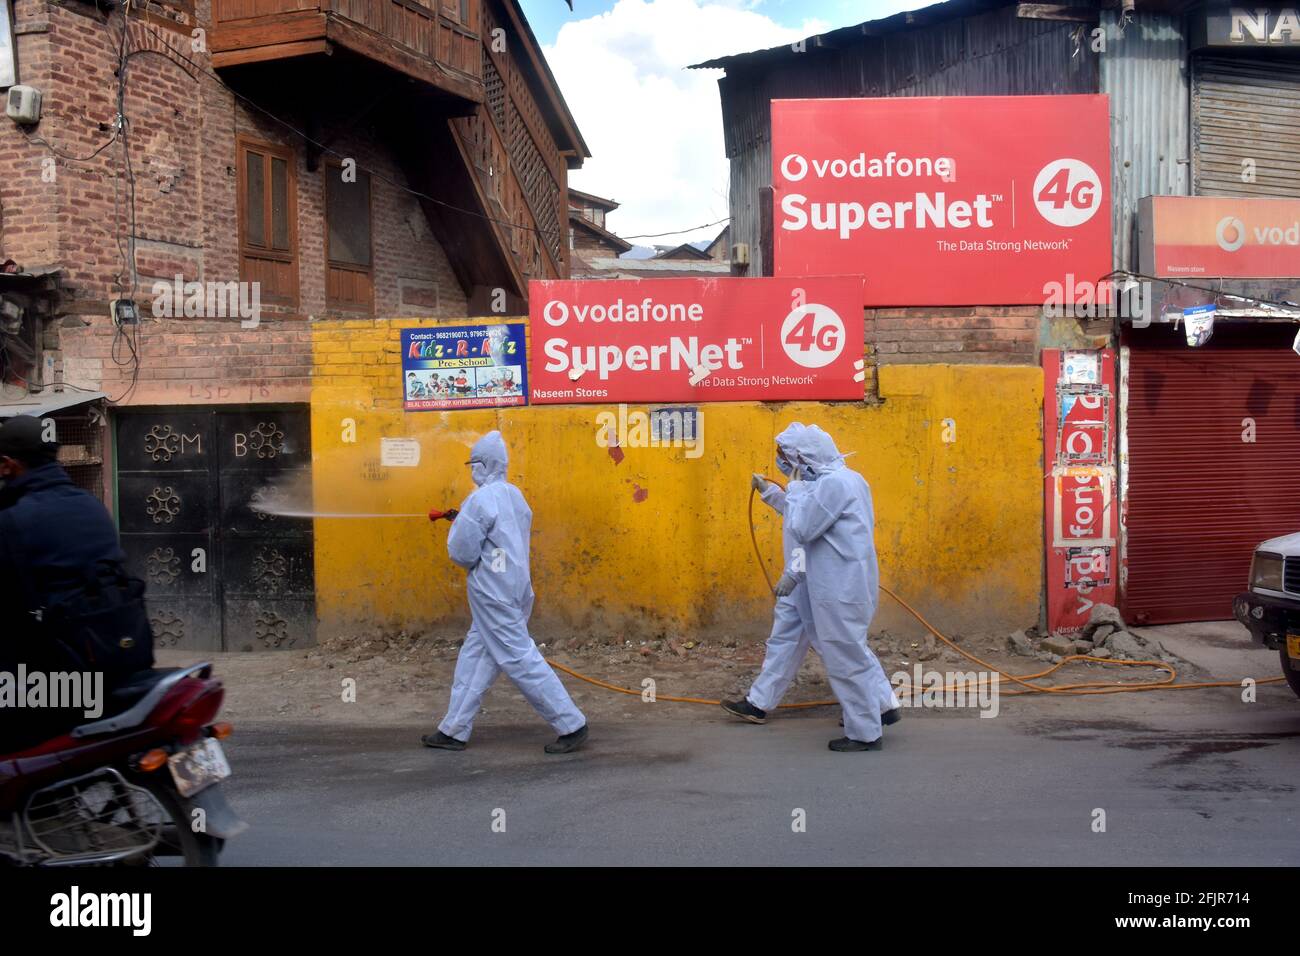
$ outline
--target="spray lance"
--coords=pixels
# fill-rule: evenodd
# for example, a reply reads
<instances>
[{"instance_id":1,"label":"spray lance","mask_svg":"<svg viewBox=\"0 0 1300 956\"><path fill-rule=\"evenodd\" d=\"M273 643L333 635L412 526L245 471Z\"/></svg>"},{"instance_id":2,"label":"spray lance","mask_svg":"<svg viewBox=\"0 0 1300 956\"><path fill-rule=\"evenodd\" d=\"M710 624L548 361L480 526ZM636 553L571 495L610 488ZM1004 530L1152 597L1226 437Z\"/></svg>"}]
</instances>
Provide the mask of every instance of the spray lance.
<instances>
[{"instance_id":1,"label":"spray lance","mask_svg":"<svg viewBox=\"0 0 1300 956\"><path fill-rule=\"evenodd\" d=\"M458 510L454 508L443 511L444 510L432 509L428 512L428 517L431 522L435 522L440 519L446 519L450 524L458 514Z\"/></svg>"}]
</instances>

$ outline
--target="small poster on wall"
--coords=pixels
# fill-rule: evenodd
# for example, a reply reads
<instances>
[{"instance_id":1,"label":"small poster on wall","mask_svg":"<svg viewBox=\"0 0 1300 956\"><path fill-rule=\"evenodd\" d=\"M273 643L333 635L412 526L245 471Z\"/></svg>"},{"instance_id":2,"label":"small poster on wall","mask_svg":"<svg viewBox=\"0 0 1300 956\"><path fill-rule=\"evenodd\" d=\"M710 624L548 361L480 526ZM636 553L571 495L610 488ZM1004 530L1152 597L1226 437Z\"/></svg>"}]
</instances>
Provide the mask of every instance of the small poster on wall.
<instances>
[{"instance_id":1,"label":"small poster on wall","mask_svg":"<svg viewBox=\"0 0 1300 956\"><path fill-rule=\"evenodd\" d=\"M446 410L521 405L527 404L527 367L523 324L485 324L402 329L401 336L404 409L408 411Z\"/></svg>"}]
</instances>

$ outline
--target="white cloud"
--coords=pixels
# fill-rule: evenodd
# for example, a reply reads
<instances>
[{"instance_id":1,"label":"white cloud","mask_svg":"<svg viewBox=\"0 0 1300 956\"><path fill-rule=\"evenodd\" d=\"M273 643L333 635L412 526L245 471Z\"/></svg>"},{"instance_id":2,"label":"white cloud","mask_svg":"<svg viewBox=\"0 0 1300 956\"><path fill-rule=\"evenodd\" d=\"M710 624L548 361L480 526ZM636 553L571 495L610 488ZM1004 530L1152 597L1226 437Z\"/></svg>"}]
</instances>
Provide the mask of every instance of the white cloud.
<instances>
[{"instance_id":1,"label":"white cloud","mask_svg":"<svg viewBox=\"0 0 1300 956\"><path fill-rule=\"evenodd\" d=\"M776 46L829 29L826 23L810 18L794 29L783 27L743 3L690 0L620 0L609 12L565 24L544 53L594 157L569 175L572 187L619 201L621 208L612 214L609 225L617 234L628 236L699 225L727 216L728 163L724 154L718 82L722 70L685 70L686 65L725 55ZM637 241L646 244L713 238L721 225L673 237Z\"/></svg>"}]
</instances>

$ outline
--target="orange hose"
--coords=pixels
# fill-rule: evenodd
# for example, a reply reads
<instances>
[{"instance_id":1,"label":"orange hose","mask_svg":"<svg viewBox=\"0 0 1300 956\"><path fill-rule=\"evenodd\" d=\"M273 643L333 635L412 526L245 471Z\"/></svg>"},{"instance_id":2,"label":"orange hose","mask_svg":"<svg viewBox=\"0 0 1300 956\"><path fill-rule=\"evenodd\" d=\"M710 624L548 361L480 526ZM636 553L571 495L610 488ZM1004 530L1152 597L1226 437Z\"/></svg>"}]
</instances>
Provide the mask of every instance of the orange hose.
<instances>
[{"instance_id":1,"label":"orange hose","mask_svg":"<svg viewBox=\"0 0 1300 956\"><path fill-rule=\"evenodd\" d=\"M882 584L880 589L898 603L935 637L964 657L999 676L999 683L1008 682L1021 685L1023 690L1000 692L1000 696L1017 696L1040 693L1075 695L1087 695L1166 690L1178 690L1217 687L1241 687L1241 681L1220 681L1176 683L1177 670L1165 661L1132 661L1093 657L1089 655L1068 655L1048 668L1034 674L1012 675L966 651L928 622L917 610ZM1094 681L1060 685L1042 685L1031 682L1048 676L1075 659L1106 665L1150 667L1166 671L1168 675L1160 679L1136 683ZM551 666L577 679L613 692L640 697L642 692L594 678L547 659ZM769 590L775 593L772 581L757 541L754 518L754 499L757 491L751 487L748 506L749 530L755 556ZM713 706L719 706L720 700L654 694L655 700ZM777 709L805 709L838 704L837 700L818 700L805 702L780 704ZM1256 684L1284 682L1284 677L1257 679ZM895 689L904 693L916 692L917 688L906 685ZM780 481L763 476L767 480L784 488ZM956 689L945 685L944 691Z\"/></svg>"}]
</instances>

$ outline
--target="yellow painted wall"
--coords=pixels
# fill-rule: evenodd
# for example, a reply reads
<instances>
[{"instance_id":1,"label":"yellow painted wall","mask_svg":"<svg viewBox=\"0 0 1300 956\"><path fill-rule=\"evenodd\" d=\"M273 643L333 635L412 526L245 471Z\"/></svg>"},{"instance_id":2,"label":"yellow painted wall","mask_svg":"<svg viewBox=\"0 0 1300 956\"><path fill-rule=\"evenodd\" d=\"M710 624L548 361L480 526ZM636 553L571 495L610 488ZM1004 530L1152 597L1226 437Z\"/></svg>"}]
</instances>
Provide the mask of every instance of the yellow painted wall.
<instances>
[{"instance_id":1,"label":"yellow painted wall","mask_svg":"<svg viewBox=\"0 0 1300 956\"><path fill-rule=\"evenodd\" d=\"M939 625L963 633L1024 627L1038 620L1042 570L1041 370L1034 367L957 365L882 366L879 371L880 404L724 403L702 405L704 454L692 460L682 448L625 448L621 464L596 442L597 416L618 406L542 406L474 411L404 413L401 408L400 328L451 323L402 319L330 324L314 332L315 383L312 396L313 490L317 512L416 513L458 505L473 488L466 463L468 446L487 429L500 428L511 452L510 475L534 509L532 572L538 599L533 621L538 636L573 632L636 637L697 631L764 639L772 604L754 560L748 530L749 475L758 469L774 475L773 436L792 420L821 424L874 490L882 579ZM323 634L339 628L417 628L465 621L464 573L445 557L446 524L414 518L316 520L316 586ZM381 437L412 437L422 445L419 468L379 468ZM779 554L779 527L770 510L756 501L761 546L774 561ZM884 598L878 623L890 628L903 620ZM943 443L944 418L956 422L956 442ZM344 442L349 420L355 424L355 443Z\"/></svg>"}]
</instances>

